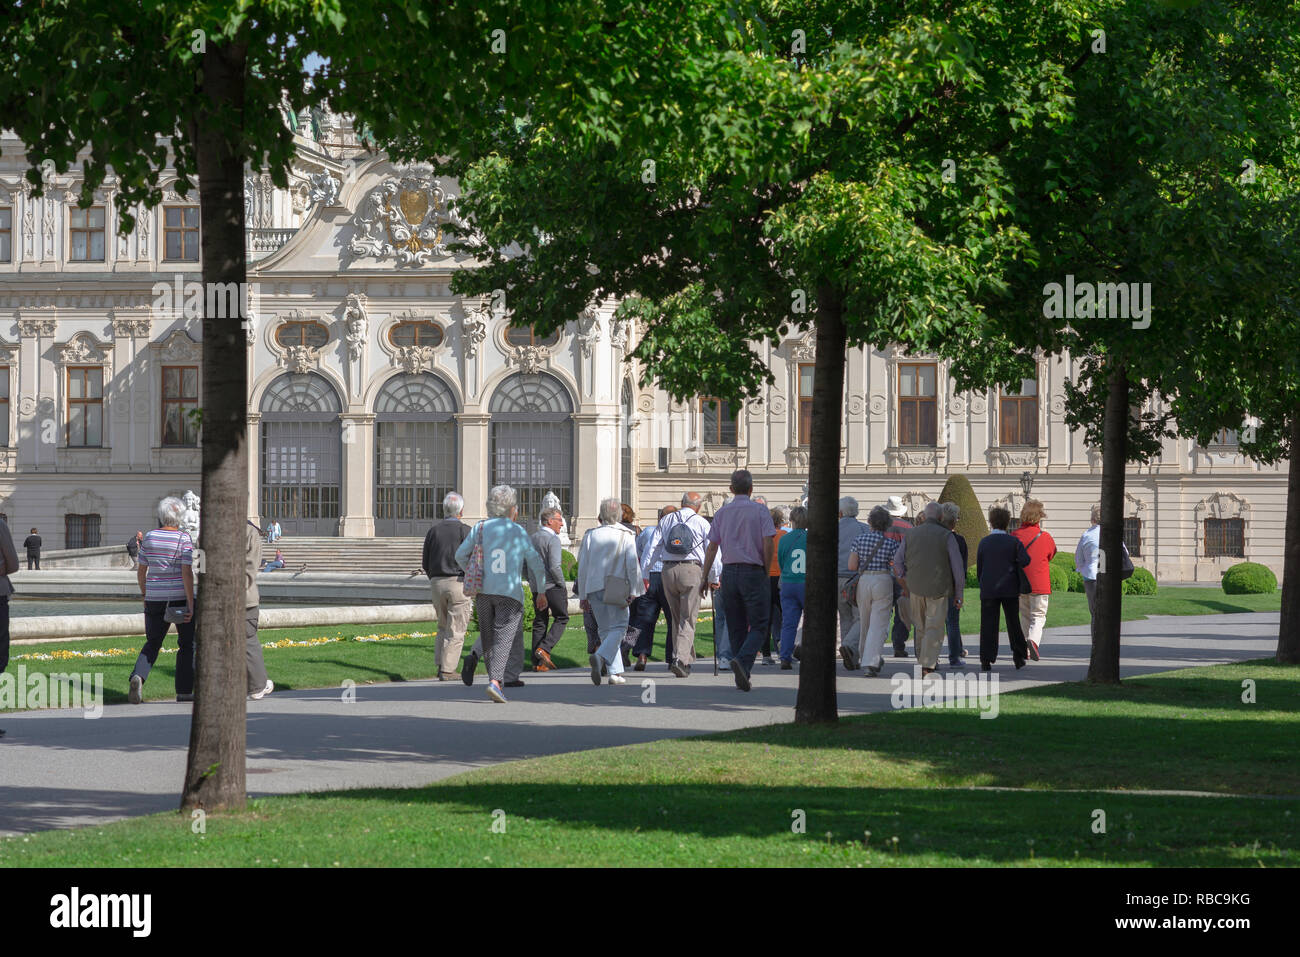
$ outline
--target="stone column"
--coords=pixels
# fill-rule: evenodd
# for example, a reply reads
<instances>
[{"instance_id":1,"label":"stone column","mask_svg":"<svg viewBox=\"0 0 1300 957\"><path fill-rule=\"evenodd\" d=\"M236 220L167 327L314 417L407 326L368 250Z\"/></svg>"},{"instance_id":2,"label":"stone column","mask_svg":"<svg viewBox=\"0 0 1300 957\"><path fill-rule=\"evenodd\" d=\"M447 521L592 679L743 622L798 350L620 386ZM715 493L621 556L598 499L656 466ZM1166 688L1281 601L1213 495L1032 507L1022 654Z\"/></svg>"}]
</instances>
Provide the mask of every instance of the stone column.
<instances>
[{"instance_id":1,"label":"stone column","mask_svg":"<svg viewBox=\"0 0 1300 957\"><path fill-rule=\"evenodd\" d=\"M363 413L341 413L342 431L342 475L340 535L352 537L374 537L373 498L374 426L375 414Z\"/></svg>"},{"instance_id":2,"label":"stone column","mask_svg":"<svg viewBox=\"0 0 1300 957\"><path fill-rule=\"evenodd\" d=\"M458 425L459 492L465 500L464 520L471 523L485 517L486 498L490 485L490 414L465 412L454 415Z\"/></svg>"},{"instance_id":3,"label":"stone column","mask_svg":"<svg viewBox=\"0 0 1300 957\"><path fill-rule=\"evenodd\" d=\"M260 412L251 411L247 413L246 439L248 478L248 504L247 513L261 526L267 521L267 517L260 514Z\"/></svg>"},{"instance_id":4,"label":"stone column","mask_svg":"<svg viewBox=\"0 0 1300 957\"><path fill-rule=\"evenodd\" d=\"M588 412L574 414L575 450L574 501L575 525L582 530L597 525L600 499L618 495L617 471L618 455L618 417L616 413Z\"/></svg>"}]
</instances>

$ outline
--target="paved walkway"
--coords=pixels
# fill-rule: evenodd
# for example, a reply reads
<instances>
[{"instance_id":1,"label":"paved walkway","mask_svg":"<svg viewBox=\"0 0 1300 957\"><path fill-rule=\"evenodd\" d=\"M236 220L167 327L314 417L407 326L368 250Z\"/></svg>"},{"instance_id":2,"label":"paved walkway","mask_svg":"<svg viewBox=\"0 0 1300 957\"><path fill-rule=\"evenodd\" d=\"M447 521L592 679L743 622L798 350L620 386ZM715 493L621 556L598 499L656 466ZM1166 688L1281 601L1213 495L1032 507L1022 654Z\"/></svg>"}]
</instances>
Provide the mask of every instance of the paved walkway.
<instances>
[{"instance_id":1,"label":"paved walkway","mask_svg":"<svg viewBox=\"0 0 1300 957\"><path fill-rule=\"evenodd\" d=\"M628 671L628 685L593 687L586 669L525 676L526 688L510 690L510 704L500 706L486 699L482 674L471 689L458 682L417 681L356 687L356 702L344 704L340 690L279 691L259 702L248 702L248 787L254 796L373 786L420 786L472 768L529 757L792 721L798 673L756 665L752 693L738 692L729 673L714 679L707 659L689 680L674 679L659 662L643 673ZM176 808L183 780L190 727L190 705L160 703L105 707L102 719L86 721L79 711L38 711L3 715L6 737L0 740L0 835L93 824ZM1167 669L1271 656L1275 650L1279 615L1264 613L1151 619L1123 624L1123 675L1128 676ZM1090 647L1086 627L1048 629L1043 644L1044 659L1016 673L1004 645L996 670L1002 692L1085 677ZM889 710L891 683L840 669L838 690L841 715ZM882 677L912 672L915 659L888 659ZM645 678L654 681L654 703L643 703Z\"/></svg>"}]
</instances>

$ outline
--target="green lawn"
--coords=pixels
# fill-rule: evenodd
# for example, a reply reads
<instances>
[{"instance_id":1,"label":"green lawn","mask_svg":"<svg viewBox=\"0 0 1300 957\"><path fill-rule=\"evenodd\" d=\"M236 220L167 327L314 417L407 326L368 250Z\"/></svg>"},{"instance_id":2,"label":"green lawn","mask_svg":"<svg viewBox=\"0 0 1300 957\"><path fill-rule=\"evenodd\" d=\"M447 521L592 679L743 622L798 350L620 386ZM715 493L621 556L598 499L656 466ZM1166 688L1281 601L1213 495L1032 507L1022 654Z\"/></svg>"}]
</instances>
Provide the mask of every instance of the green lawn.
<instances>
[{"instance_id":1,"label":"green lawn","mask_svg":"<svg viewBox=\"0 0 1300 957\"><path fill-rule=\"evenodd\" d=\"M1297 866L1300 857L1300 768L1294 743L1300 730L1300 670L1256 661L1143 676L1115 689L1068 684L1005 695L993 721L961 710L914 710L853 717L828 728L786 725L523 761L464 774L425 788L335 792L251 801L245 812L209 815L205 835L193 834L189 817L174 812L78 831L47 832L0 841L0 866L485 866L512 865L736 866L759 865ZM1134 793L1143 790L1216 792L1225 798ZM1257 704L1241 702L1243 680L1254 680Z\"/></svg>"}]
</instances>

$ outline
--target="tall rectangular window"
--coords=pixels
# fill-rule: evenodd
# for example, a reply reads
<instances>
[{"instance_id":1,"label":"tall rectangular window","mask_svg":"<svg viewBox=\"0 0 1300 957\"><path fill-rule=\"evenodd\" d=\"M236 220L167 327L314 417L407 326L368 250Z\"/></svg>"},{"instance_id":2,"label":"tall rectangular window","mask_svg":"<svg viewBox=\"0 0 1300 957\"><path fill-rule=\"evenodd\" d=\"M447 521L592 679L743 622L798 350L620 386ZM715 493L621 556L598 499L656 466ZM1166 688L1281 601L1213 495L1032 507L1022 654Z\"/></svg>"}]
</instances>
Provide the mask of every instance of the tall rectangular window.
<instances>
[{"instance_id":1,"label":"tall rectangular window","mask_svg":"<svg viewBox=\"0 0 1300 957\"><path fill-rule=\"evenodd\" d=\"M98 513L82 514L70 514L65 515L65 547L71 549L99 547L101 542L100 534L101 517Z\"/></svg>"},{"instance_id":2,"label":"tall rectangular window","mask_svg":"<svg viewBox=\"0 0 1300 957\"><path fill-rule=\"evenodd\" d=\"M1204 525L1206 557L1231 557L1244 558L1244 520L1239 518L1227 519L1219 519L1207 518Z\"/></svg>"},{"instance_id":3,"label":"tall rectangular window","mask_svg":"<svg viewBox=\"0 0 1300 957\"><path fill-rule=\"evenodd\" d=\"M0 367L0 448L8 447L10 443L10 371L8 367Z\"/></svg>"},{"instance_id":4,"label":"tall rectangular window","mask_svg":"<svg viewBox=\"0 0 1300 957\"><path fill-rule=\"evenodd\" d=\"M105 207L96 206L85 209L73 207L69 210L70 234L69 259L75 261L105 261Z\"/></svg>"},{"instance_id":5,"label":"tall rectangular window","mask_svg":"<svg viewBox=\"0 0 1300 957\"><path fill-rule=\"evenodd\" d=\"M798 444L803 447L811 444L813 394L814 364L810 363L798 364L798 401L799 427Z\"/></svg>"},{"instance_id":6,"label":"tall rectangular window","mask_svg":"<svg viewBox=\"0 0 1300 957\"><path fill-rule=\"evenodd\" d=\"M12 262L12 207L0 207L0 262Z\"/></svg>"},{"instance_id":7,"label":"tall rectangular window","mask_svg":"<svg viewBox=\"0 0 1300 957\"><path fill-rule=\"evenodd\" d=\"M68 372L67 447L100 447L103 443L103 371L101 367L69 367Z\"/></svg>"},{"instance_id":8,"label":"tall rectangular window","mask_svg":"<svg viewBox=\"0 0 1300 957\"><path fill-rule=\"evenodd\" d=\"M1038 446L1038 384L1036 379L1023 379L1019 387L1004 388L1001 393L999 411L999 445L1004 446Z\"/></svg>"},{"instance_id":9,"label":"tall rectangular window","mask_svg":"<svg viewBox=\"0 0 1300 957\"><path fill-rule=\"evenodd\" d=\"M937 445L937 368L936 364L900 363L899 368L899 446L924 446L933 447Z\"/></svg>"},{"instance_id":10,"label":"tall rectangular window","mask_svg":"<svg viewBox=\"0 0 1300 957\"><path fill-rule=\"evenodd\" d=\"M702 445L724 445L735 446L737 441L737 429L736 420L729 403L714 397L702 397L700 401L702 417Z\"/></svg>"},{"instance_id":11,"label":"tall rectangular window","mask_svg":"<svg viewBox=\"0 0 1300 957\"><path fill-rule=\"evenodd\" d=\"M171 206L164 209L164 253L166 261L199 261L199 206Z\"/></svg>"},{"instance_id":12,"label":"tall rectangular window","mask_svg":"<svg viewBox=\"0 0 1300 957\"><path fill-rule=\"evenodd\" d=\"M1123 521L1123 541L1130 557L1141 557L1141 519L1137 517L1125 517Z\"/></svg>"},{"instance_id":13,"label":"tall rectangular window","mask_svg":"<svg viewBox=\"0 0 1300 957\"><path fill-rule=\"evenodd\" d=\"M192 417L189 413L198 407L198 366L163 366L162 371L162 421L163 425L162 446L197 446L197 428Z\"/></svg>"}]
</instances>

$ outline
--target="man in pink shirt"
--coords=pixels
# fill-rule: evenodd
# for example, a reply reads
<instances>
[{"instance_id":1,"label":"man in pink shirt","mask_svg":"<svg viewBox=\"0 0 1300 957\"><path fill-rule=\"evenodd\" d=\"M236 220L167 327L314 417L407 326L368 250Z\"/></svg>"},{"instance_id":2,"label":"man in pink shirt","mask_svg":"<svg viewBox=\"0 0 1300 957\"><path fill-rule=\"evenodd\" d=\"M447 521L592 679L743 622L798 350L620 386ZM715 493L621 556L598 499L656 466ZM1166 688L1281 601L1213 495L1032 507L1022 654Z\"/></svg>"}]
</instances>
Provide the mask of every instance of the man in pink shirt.
<instances>
[{"instance_id":1,"label":"man in pink shirt","mask_svg":"<svg viewBox=\"0 0 1300 957\"><path fill-rule=\"evenodd\" d=\"M752 475L747 469L733 472L730 488L735 497L716 511L711 525L703 568L711 568L716 554L721 551L722 569L719 596L724 605L728 634L731 640L732 668L737 687L744 691L751 690L750 675L757 653L768 633L771 601L768 571L772 559L776 529L768 507L749 498L753 487ZM700 587L702 593L708 587L706 583Z\"/></svg>"}]
</instances>

